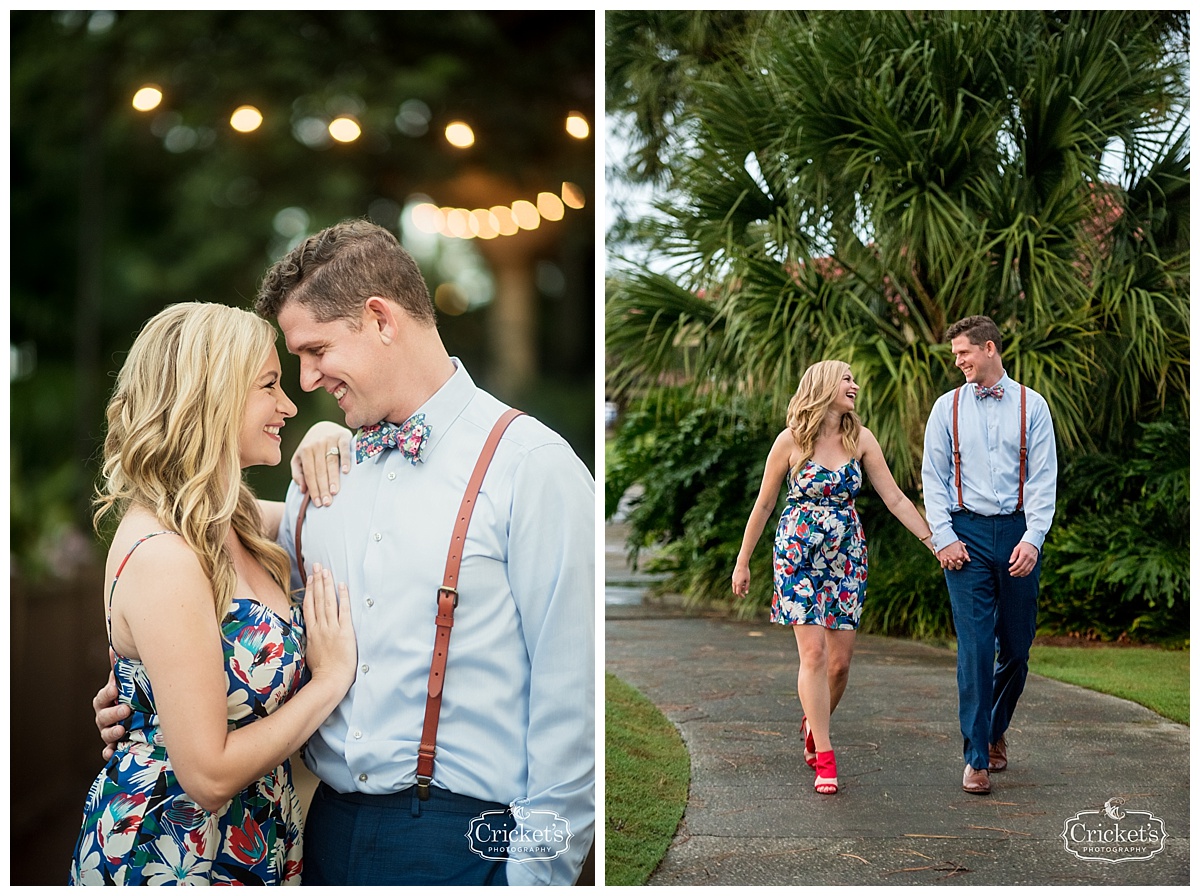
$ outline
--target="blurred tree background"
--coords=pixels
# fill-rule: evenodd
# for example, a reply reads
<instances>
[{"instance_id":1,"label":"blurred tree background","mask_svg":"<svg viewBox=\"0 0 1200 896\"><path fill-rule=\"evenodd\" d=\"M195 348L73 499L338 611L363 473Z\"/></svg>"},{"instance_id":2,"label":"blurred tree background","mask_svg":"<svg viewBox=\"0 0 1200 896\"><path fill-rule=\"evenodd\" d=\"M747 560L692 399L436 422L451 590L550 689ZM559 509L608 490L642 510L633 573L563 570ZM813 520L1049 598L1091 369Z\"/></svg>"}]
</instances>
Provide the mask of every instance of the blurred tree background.
<instances>
[{"instance_id":1,"label":"blurred tree background","mask_svg":"<svg viewBox=\"0 0 1200 896\"><path fill-rule=\"evenodd\" d=\"M436 300L443 339L480 385L562 432L589 468L594 468L595 395L594 196L595 17L585 12L58 11L10 13L11 268L10 499L14 702L33 692L54 694L48 766L62 771L48 787L14 786L13 883L64 883L72 844L57 841L53 832L76 825L86 788L100 761L89 703L106 669L99 545L91 532L89 507L111 382L142 323L169 303L200 300L250 307L265 268L304 237L344 218L367 217L399 234L421 265ZM311 422L341 417L328 395L300 392L296 365L279 340L286 384L300 411L283 433L285 458ZM252 471L251 482L264 497L282 498L288 481L287 464ZM231 126L231 115L242 105L257 109L262 122L244 133ZM454 120L471 126L474 143L452 146L444 132ZM162 92L158 106L139 112L132 99L147 84ZM22 751L13 746L14 775L27 774ZM334 134L340 117L351 132ZM48 648L67 661L49 663Z\"/></svg>"},{"instance_id":2,"label":"blurred tree background","mask_svg":"<svg viewBox=\"0 0 1200 896\"><path fill-rule=\"evenodd\" d=\"M791 12L611 11L606 14L606 115L628 151L607 177L652 195L647 207L630 204L608 232L605 334L607 393L628 408L607 452L606 497L609 514L632 484L644 489L629 511L633 552L655 545L672 587L696 602L731 604L730 575L773 437L784 427L786 403L809 364L830 357L848 361L859 382L858 413L879 439L898 482L919 503L923 431L934 399L962 382L943 335L948 324L971 314L989 314L1001 327L1007 371L1046 397L1054 417L1060 465L1057 515L1045 546L1040 619L1045 630L1099 639L1187 640L1189 629L1189 332L1190 244L1189 15L1185 12L1087 11ZM863 630L917 636L949 637L952 627L941 571L868 490L859 500L873 556ZM770 533L752 561L752 598L738 610L760 614L771 599Z\"/></svg>"}]
</instances>

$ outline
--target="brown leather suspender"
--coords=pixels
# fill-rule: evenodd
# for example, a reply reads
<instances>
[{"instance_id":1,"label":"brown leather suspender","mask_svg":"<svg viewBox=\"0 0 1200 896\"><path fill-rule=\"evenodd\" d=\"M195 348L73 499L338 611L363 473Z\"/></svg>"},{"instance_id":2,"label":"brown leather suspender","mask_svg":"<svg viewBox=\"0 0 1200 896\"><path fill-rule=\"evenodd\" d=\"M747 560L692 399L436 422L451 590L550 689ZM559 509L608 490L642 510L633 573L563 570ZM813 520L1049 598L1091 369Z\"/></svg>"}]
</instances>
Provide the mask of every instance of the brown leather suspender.
<instances>
[{"instance_id":1,"label":"brown leather suspender","mask_svg":"<svg viewBox=\"0 0 1200 896\"><path fill-rule=\"evenodd\" d=\"M437 733L453 615L458 603L457 583L467 530L484 476L502 436L509 424L524 412L508 408L497 421L485 442L467 485L458 513L452 535L441 587L437 591L436 627L423 728L419 750L416 776L419 799L427 800L433 775ZM309 499L307 494L302 501L295 532L296 554L302 580L305 574L301 546L301 533Z\"/></svg>"},{"instance_id":2,"label":"brown leather suspender","mask_svg":"<svg viewBox=\"0 0 1200 896\"><path fill-rule=\"evenodd\" d=\"M1026 387L1021 385L1021 422L1019 473L1019 496L1016 511L1021 511L1023 506L1023 491L1026 474L1027 448L1026 443Z\"/></svg>"},{"instance_id":3,"label":"brown leather suspender","mask_svg":"<svg viewBox=\"0 0 1200 896\"><path fill-rule=\"evenodd\" d=\"M498 420L485 443L467 486L454 527L442 584L437 593L436 635L429 680L427 700L416 773L419 799L427 800L433 775L437 732L448 651L448 647L454 612L458 602L457 581L467 530L478 493L488 466L503 433L511 421L523 412L510 408Z\"/></svg>"},{"instance_id":4,"label":"brown leather suspender","mask_svg":"<svg viewBox=\"0 0 1200 896\"><path fill-rule=\"evenodd\" d=\"M965 509L963 500L961 476L961 457L958 425L959 399L961 388L954 391L952 418L953 442L953 454L958 507ZM1027 427L1026 404L1026 387L1021 384L1021 417L1018 498L1016 512L1023 508L1023 491L1026 474L1027 456L1026 431Z\"/></svg>"}]
</instances>

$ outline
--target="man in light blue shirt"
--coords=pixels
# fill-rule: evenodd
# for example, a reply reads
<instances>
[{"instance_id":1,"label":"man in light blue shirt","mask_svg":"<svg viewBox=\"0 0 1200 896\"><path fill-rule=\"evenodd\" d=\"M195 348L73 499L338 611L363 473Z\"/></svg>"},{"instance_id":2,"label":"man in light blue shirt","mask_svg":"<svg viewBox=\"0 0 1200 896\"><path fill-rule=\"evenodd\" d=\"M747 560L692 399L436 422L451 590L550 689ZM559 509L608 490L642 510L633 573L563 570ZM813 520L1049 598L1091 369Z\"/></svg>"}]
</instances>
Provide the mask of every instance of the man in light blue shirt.
<instances>
[{"instance_id":1,"label":"man in light blue shirt","mask_svg":"<svg viewBox=\"0 0 1200 896\"><path fill-rule=\"evenodd\" d=\"M359 672L350 693L306 745L305 760L321 781L306 820L304 884L573 884L594 835L594 483L586 468L562 438L528 415L512 421L496 449L471 519L463 555L443 688L430 799L414 787L435 635L436 600L460 502L488 432L507 407L475 385L463 365L442 346L426 286L415 263L389 231L366 222L344 222L312 236L267 272L256 308L261 315L278 319L289 350L300 359L302 389L325 389L336 399L352 430L386 422L420 424L407 450L374 450L351 465L332 504L309 507L301 533L305 567L318 563L347 583L358 641ZM292 485L278 539L296 557L294 530L301 497Z\"/></svg>"},{"instance_id":2,"label":"man in light blue shirt","mask_svg":"<svg viewBox=\"0 0 1200 896\"><path fill-rule=\"evenodd\" d=\"M1001 357L1002 340L998 327L989 317L972 316L953 324L947 331L956 365L966 376L966 385L938 398L926 426L922 475L926 515L949 591L957 637L960 724L964 740L964 792L990 793L990 772L1007 768L1006 732L1027 678L1029 650L1035 635L1042 546L1054 516L1057 460L1053 423L1045 398L1007 377Z\"/></svg>"}]
</instances>

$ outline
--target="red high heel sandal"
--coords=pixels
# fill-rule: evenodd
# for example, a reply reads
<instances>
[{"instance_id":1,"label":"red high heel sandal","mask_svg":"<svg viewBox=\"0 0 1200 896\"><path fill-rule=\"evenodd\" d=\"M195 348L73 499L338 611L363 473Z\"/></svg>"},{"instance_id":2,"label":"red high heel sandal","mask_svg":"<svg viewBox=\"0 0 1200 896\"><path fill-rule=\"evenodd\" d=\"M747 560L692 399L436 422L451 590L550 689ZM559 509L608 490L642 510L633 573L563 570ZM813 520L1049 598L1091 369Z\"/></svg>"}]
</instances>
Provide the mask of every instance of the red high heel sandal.
<instances>
[{"instance_id":1,"label":"red high heel sandal","mask_svg":"<svg viewBox=\"0 0 1200 896\"><path fill-rule=\"evenodd\" d=\"M801 731L802 737L804 741L804 758L806 763L815 770L817 762L817 753L813 734L807 723L807 716L802 716Z\"/></svg>"},{"instance_id":2,"label":"red high heel sandal","mask_svg":"<svg viewBox=\"0 0 1200 896\"><path fill-rule=\"evenodd\" d=\"M816 756L816 775L814 783L814 789L817 793L829 795L836 794L839 788L837 777L836 762L834 752L830 751L818 752Z\"/></svg>"}]
</instances>

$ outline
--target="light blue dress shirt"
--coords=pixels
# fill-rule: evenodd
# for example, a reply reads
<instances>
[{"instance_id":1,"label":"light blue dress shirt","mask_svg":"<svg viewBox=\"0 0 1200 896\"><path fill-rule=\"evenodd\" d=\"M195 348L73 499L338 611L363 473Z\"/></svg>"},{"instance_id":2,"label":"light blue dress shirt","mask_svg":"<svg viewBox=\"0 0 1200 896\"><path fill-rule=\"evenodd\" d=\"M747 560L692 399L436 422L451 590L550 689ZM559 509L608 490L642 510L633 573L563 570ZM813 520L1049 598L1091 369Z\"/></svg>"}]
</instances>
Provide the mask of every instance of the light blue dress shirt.
<instances>
[{"instance_id":1,"label":"light blue dress shirt","mask_svg":"<svg viewBox=\"0 0 1200 896\"><path fill-rule=\"evenodd\" d=\"M460 574L438 732L433 784L457 794L529 809L528 821L517 824L541 831L553 814L567 821L571 846L554 858L516 861L511 848L506 870L509 885L574 883L593 837L595 808L595 488L591 474L562 438L532 417L520 416L507 428L488 470L470 523ZM413 464L394 449L352 465L330 507L309 507L302 536L307 573L315 561L330 569L336 582L347 582L358 645L358 673L350 692L308 742L304 760L320 779L339 792L394 793L414 784L435 630L436 600L458 507L485 439L506 406L476 386L456 358L456 372L420 409L432 431L421 463ZM292 484L278 538L293 558L293 587L299 587L293 532L301 497Z\"/></svg>"},{"instance_id":2,"label":"light blue dress shirt","mask_svg":"<svg viewBox=\"0 0 1200 896\"><path fill-rule=\"evenodd\" d=\"M965 509L987 516L1013 513L1017 509L1020 462L1021 404L1020 385L1004 373L998 383L1004 387L1003 399L977 398L973 383L959 387L959 439L962 468L962 492ZM1057 457L1053 426L1047 402L1040 394L1026 388L1027 459L1023 509L1026 517L1026 530L1021 540L1034 545L1040 552L1054 516L1057 474ZM951 526L951 513L958 508L953 459L952 413L954 392L948 392L935 402L926 427L922 473L926 518L932 530L935 550L940 550L959 539Z\"/></svg>"}]
</instances>

